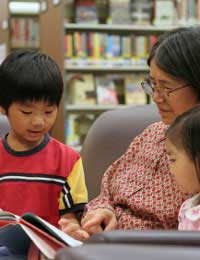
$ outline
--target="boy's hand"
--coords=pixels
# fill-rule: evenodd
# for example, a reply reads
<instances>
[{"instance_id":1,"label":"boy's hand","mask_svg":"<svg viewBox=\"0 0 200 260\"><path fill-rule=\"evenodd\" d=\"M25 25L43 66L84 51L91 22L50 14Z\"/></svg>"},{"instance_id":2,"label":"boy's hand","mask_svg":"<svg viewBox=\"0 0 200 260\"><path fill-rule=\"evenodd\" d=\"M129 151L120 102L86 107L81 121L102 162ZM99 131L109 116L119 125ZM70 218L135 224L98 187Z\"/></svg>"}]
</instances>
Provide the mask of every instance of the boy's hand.
<instances>
[{"instance_id":1,"label":"boy's hand","mask_svg":"<svg viewBox=\"0 0 200 260\"><path fill-rule=\"evenodd\" d=\"M100 209L93 210L87 213L84 217L81 222L81 224L84 230L88 232L90 235L98 233L104 231L102 230L107 231L116 229L118 224L117 221L116 217L113 211L109 210L110 209L98 208Z\"/></svg>"},{"instance_id":2,"label":"boy's hand","mask_svg":"<svg viewBox=\"0 0 200 260\"><path fill-rule=\"evenodd\" d=\"M73 237L78 240L84 240L88 238L89 236L89 234L81 228L79 223L74 214L66 214L66 215L61 217L58 223L60 225L60 229L67 234Z\"/></svg>"}]
</instances>

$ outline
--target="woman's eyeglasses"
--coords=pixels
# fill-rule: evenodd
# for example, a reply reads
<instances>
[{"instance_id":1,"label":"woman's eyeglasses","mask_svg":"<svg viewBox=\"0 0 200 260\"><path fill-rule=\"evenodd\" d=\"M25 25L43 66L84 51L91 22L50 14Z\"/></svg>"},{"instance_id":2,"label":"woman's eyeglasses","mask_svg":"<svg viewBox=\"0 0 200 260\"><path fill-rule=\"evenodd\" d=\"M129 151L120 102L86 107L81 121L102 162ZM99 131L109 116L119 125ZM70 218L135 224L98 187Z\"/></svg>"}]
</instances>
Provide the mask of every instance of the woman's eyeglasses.
<instances>
[{"instance_id":1,"label":"woman's eyeglasses","mask_svg":"<svg viewBox=\"0 0 200 260\"><path fill-rule=\"evenodd\" d=\"M170 94L180 89L185 88L190 86L190 84L186 83L188 84L181 85L173 89L170 89L166 87L160 87L154 86L154 85L150 78L148 78L142 82L141 81L141 85L145 93L151 96L153 95L155 91L160 95L165 96L170 96Z\"/></svg>"}]
</instances>

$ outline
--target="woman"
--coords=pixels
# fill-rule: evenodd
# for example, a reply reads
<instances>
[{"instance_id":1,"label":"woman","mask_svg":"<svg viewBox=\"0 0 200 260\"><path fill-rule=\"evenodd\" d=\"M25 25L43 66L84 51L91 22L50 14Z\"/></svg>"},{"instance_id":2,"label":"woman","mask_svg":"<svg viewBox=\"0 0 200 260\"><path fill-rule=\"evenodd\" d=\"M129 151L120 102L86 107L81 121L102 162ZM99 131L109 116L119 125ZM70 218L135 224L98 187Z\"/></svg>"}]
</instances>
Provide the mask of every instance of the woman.
<instances>
[{"instance_id":1,"label":"woman","mask_svg":"<svg viewBox=\"0 0 200 260\"><path fill-rule=\"evenodd\" d=\"M121 229L168 229L177 228L177 217L179 208L183 201L187 199L188 195L180 191L173 176L169 171L168 158L165 149L164 139L166 130L176 117L194 106L199 102L200 92L200 28L195 28L184 28L174 30L160 37L151 51L148 61L150 67L150 71L148 79L142 83L143 88L147 93L151 95L158 108L162 122L155 123L150 126L141 134L133 140L125 154L112 164L105 173L102 182L102 187L100 195L95 199L88 203L85 214L82 220L82 226L90 235L104 230Z\"/></svg>"}]
</instances>

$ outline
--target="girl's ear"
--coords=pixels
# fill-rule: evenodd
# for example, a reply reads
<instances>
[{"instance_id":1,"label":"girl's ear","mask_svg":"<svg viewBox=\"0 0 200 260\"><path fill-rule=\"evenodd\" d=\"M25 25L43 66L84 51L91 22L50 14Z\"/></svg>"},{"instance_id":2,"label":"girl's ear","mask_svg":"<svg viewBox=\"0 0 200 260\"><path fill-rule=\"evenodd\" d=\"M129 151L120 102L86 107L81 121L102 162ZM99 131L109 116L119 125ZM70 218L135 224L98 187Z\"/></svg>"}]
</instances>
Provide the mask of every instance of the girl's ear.
<instances>
[{"instance_id":1,"label":"girl's ear","mask_svg":"<svg viewBox=\"0 0 200 260\"><path fill-rule=\"evenodd\" d=\"M7 115L6 111L1 105L0 107L0 113L4 115Z\"/></svg>"}]
</instances>

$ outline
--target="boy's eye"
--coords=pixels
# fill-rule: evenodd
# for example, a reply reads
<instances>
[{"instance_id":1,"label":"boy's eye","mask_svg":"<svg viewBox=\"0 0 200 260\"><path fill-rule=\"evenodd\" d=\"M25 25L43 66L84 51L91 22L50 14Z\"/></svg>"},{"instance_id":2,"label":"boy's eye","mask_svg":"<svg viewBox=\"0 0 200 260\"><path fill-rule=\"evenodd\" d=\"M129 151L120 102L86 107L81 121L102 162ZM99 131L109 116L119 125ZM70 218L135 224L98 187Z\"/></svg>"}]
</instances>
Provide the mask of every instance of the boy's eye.
<instances>
[{"instance_id":1,"label":"boy's eye","mask_svg":"<svg viewBox=\"0 0 200 260\"><path fill-rule=\"evenodd\" d=\"M49 114L53 113L53 111L47 111L44 113Z\"/></svg>"},{"instance_id":2,"label":"boy's eye","mask_svg":"<svg viewBox=\"0 0 200 260\"><path fill-rule=\"evenodd\" d=\"M24 111L22 110L21 112L26 115L29 115L33 112L29 111Z\"/></svg>"}]
</instances>

